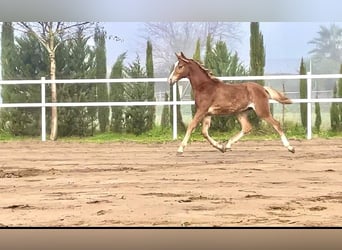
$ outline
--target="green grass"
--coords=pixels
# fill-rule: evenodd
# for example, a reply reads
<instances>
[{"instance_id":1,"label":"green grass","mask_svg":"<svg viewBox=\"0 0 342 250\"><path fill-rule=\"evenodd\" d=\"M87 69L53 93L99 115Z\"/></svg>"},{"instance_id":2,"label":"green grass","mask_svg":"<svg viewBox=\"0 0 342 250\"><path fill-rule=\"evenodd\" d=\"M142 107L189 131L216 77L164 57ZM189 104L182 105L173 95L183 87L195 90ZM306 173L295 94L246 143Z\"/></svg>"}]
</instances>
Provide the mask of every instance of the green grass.
<instances>
[{"instance_id":1,"label":"green grass","mask_svg":"<svg viewBox=\"0 0 342 250\"><path fill-rule=\"evenodd\" d=\"M23 136L14 136L7 133L0 132L0 141L14 141L31 140L39 140L42 138L40 137Z\"/></svg>"},{"instance_id":2,"label":"green grass","mask_svg":"<svg viewBox=\"0 0 342 250\"><path fill-rule=\"evenodd\" d=\"M163 130L157 127L148 132L142 134L138 136L133 134L121 133L114 133L110 132L102 133L95 134L94 136L82 137L74 137L60 138L59 141L73 141L94 142L98 143L109 142L127 142L150 143L152 142L157 143L161 143L169 141L172 141L172 133L171 129Z\"/></svg>"},{"instance_id":3,"label":"green grass","mask_svg":"<svg viewBox=\"0 0 342 250\"><path fill-rule=\"evenodd\" d=\"M93 136L83 137L62 137L58 138L58 141L69 142L92 142L96 143L115 142L126 142L149 143L164 143L173 141L171 128L167 129L162 129L158 126L150 131L137 136L133 134L117 133L105 132L107 133L98 133ZM257 129L254 128L251 133L243 137L242 140L278 140L279 136L271 126L265 124L262 124L261 128ZM304 128L296 123L286 122L284 126L284 131L289 139L306 139L306 132ZM0 132L0 141L14 141L31 140L40 141L42 137L14 136ZM211 131L209 130L210 135L217 141L225 141L240 131L236 129L233 131L223 132ZM329 130L323 130L319 132L313 130L313 138L342 138L342 132L333 132ZM191 136L190 141L205 141L200 131L202 130L198 127ZM179 132L177 140L179 141L183 139L185 132Z\"/></svg>"}]
</instances>

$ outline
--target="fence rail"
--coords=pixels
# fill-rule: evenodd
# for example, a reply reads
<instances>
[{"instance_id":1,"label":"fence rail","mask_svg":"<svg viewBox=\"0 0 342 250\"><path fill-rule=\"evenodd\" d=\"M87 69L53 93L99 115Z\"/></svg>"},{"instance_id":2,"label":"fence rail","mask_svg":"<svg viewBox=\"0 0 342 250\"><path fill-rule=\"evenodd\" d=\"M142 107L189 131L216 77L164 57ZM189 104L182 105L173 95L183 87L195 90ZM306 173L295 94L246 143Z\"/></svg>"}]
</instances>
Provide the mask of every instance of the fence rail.
<instances>
[{"instance_id":1,"label":"fence rail","mask_svg":"<svg viewBox=\"0 0 342 250\"><path fill-rule=\"evenodd\" d=\"M69 79L47 80L43 76L40 80L6 80L0 81L0 85L35 84L41 84L41 103L0 103L0 108L21 107L34 107L41 108L41 135L42 141L46 141L46 108L55 106L58 107L66 107L115 106L152 106L169 105L173 106L172 136L175 140L177 137L177 105L190 105L194 104L194 101L177 101L176 98L176 85L173 86L173 100L169 101L152 101L130 102L60 102L52 103L46 102L45 89L47 84L55 83L58 84L83 84L108 83L122 83L157 82L164 82L167 84L167 78L135 78L113 79ZM307 139L312 139L312 103L330 103L337 102L342 103L342 98L312 98L312 79L337 79L342 78L342 74L320 74L312 75L309 71L306 75L281 75L259 76L245 76L223 77L217 77L224 81L240 81L263 80L286 80L293 79L297 80L302 79L307 79L307 99L292 99L293 103L307 103ZM270 100L270 103L277 103L273 100ZM181 81L188 82L188 80L179 80Z\"/></svg>"}]
</instances>

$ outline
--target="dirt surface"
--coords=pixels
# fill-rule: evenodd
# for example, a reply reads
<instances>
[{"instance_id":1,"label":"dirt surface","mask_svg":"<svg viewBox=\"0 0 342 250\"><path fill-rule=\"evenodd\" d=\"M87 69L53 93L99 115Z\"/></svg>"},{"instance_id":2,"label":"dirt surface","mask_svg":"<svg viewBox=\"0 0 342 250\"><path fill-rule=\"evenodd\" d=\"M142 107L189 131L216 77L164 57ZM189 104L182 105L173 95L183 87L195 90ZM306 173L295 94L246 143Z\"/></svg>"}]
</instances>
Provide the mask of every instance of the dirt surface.
<instances>
[{"instance_id":1,"label":"dirt surface","mask_svg":"<svg viewBox=\"0 0 342 250\"><path fill-rule=\"evenodd\" d=\"M232 151L222 154L205 142L190 143L181 157L176 155L178 142L162 144L110 143L41 142L33 141L0 143L0 226L169 226L338 226L342 226L342 139L290 141L296 148L296 153L292 154L282 147L280 141L242 141L234 145Z\"/></svg>"}]
</instances>

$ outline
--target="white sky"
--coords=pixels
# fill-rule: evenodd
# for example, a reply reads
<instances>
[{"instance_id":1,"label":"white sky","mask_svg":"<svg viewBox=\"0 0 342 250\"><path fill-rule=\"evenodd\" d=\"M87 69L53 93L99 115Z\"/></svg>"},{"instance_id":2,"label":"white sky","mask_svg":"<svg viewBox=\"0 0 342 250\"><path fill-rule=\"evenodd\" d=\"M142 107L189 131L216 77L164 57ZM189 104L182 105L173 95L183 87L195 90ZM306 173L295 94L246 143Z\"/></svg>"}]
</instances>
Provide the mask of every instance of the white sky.
<instances>
[{"instance_id":1,"label":"white sky","mask_svg":"<svg viewBox=\"0 0 342 250\"><path fill-rule=\"evenodd\" d=\"M317 32L319 31L321 25L329 27L331 23L325 22L260 22L260 29L264 37L264 43L266 51L266 73L297 73L299 66L301 57L307 58L309 56L308 52L313 49L312 45L308 44L309 41L318 36ZM124 39L122 42L107 41L107 62L110 67L113 65L118 55L126 51L128 53L126 62L132 62L138 53L141 59L145 59L145 47L142 48L142 39L141 39L143 23L139 22L108 22L104 24L105 28L109 34L116 35ZM238 44L236 48L239 56L244 62L247 67L249 64L249 22L241 22L241 28L242 32L241 37L241 44ZM336 22L338 26L342 27L342 22Z\"/></svg>"},{"instance_id":2,"label":"white sky","mask_svg":"<svg viewBox=\"0 0 342 250\"><path fill-rule=\"evenodd\" d=\"M320 26L330 26L333 22L260 22L260 29L264 37L264 41L266 52L266 63L265 72L268 74L292 73L297 74L301 57L307 58L309 56L308 52L313 49L312 45L308 44L309 41L318 36L317 32L320 30ZM110 71L118 55L127 51L127 56L126 63L132 62L138 54L143 62L145 56L146 42L140 37L143 33L143 22L105 22L103 23L108 35L116 35L123 39L123 41L106 40L108 73ZM237 45L236 49L240 58L247 67L249 64L249 22L241 22L241 43ZM342 27L342 22L335 22L336 25Z\"/></svg>"}]
</instances>

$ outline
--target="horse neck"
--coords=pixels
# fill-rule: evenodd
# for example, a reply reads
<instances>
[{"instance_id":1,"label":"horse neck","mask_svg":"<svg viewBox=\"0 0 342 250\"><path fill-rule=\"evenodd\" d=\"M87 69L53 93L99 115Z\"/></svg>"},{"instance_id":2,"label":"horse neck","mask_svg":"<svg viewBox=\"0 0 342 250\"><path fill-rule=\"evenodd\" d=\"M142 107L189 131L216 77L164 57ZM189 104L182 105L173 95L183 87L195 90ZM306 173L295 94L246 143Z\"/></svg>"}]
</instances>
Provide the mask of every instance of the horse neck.
<instances>
[{"instance_id":1,"label":"horse neck","mask_svg":"<svg viewBox=\"0 0 342 250\"><path fill-rule=\"evenodd\" d=\"M202 84L206 85L209 80L211 80L210 76L207 73L200 69L198 65L193 65L191 68L191 70L188 78L192 86L192 88L195 92Z\"/></svg>"}]
</instances>

